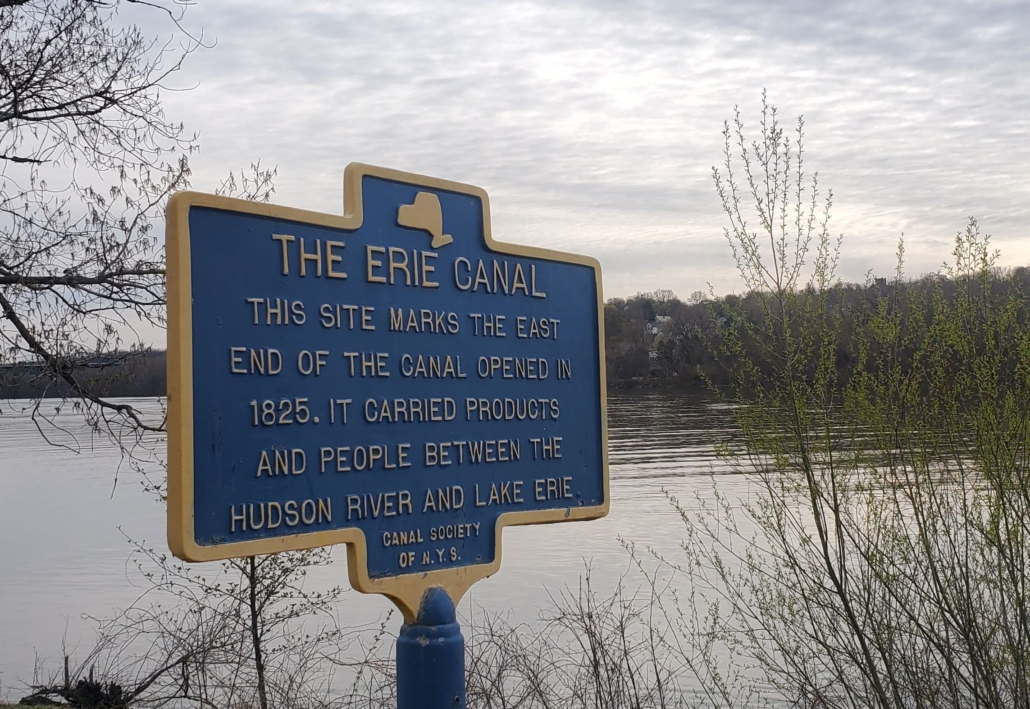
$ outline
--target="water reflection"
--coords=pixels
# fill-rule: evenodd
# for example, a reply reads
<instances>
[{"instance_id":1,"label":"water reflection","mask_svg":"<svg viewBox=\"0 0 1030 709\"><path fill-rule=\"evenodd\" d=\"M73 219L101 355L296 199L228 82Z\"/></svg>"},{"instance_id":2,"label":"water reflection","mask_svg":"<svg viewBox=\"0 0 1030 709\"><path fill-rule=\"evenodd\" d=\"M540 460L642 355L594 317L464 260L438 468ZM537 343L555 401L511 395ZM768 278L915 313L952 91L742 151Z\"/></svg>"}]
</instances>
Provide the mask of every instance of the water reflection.
<instances>
[{"instance_id":1,"label":"water reflection","mask_svg":"<svg viewBox=\"0 0 1030 709\"><path fill-rule=\"evenodd\" d=\"M695 393L647 393L613 395L609 397L609 443L611 481L637 479L658 480L696 475L706 472L728 472L715 455L715 445L730 442L733 434L732 418L726 407L709 396Z\"/></svg>"}]
</instances>

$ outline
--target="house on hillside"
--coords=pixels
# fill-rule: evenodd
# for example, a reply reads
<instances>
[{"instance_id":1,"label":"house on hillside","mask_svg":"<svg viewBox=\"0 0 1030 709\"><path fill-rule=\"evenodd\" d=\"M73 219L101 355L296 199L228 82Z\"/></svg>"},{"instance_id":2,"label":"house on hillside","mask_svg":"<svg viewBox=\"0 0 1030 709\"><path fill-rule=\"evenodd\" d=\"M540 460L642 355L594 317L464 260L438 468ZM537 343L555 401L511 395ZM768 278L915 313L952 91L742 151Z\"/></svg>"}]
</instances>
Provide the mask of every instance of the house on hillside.
<instances>
[{"instance_id":1,"label":"house on hillside","mask_svg":"<svg viewBox=\"0 0 1030 709\"><path fill-rule=\"evenodd\" d=\"M656 336L668 329L672 323L672 316L655 315L653 321L647 324L645 328L648 335Z\"/></svg>"}]
</instances>

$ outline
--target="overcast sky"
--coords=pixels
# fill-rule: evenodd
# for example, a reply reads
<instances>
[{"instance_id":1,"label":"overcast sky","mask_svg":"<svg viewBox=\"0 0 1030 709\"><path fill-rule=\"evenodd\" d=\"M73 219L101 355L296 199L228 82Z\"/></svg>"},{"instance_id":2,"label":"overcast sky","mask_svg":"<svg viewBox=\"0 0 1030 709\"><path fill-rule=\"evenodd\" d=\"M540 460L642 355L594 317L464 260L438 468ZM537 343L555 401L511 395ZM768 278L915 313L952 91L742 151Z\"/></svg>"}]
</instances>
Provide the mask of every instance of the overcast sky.
<instances>
[{"instance_id":1,"label":"overcast sky","mask_svg":"<svg viewBox=\"0 0 1030 709\"><path fill-rule=\"evenodd\" d=\"M330 212L342 212L342 171L348 162L365 162L479 185L490 193L497 239L593 255L603 263L605 297L669 287L682 297L711 283L719 294L741 290L722 232L725 220L713 187L710 168L722 160L722 123L739 103L746 125L756 130L763 87L788 124L803 113L807 124L808 170L836 194L832 231L845 234L841 275L852 282L891 271L898 237L905 233L909 274L936 270L948 256L955 233L975 214L1010 266L1030 262L1030 77L1030 5L1026 2L835 2L554 0L517 2L413 0L347 2L303 0L209 0L190 8L185 23L216 45L193 55L176 81L193 89L166 95L167 113L200 133L201 152L194 159L194 189L211 192L226 172L257 159L278 167L276 203Z\"/></svg>"}]
</instances>

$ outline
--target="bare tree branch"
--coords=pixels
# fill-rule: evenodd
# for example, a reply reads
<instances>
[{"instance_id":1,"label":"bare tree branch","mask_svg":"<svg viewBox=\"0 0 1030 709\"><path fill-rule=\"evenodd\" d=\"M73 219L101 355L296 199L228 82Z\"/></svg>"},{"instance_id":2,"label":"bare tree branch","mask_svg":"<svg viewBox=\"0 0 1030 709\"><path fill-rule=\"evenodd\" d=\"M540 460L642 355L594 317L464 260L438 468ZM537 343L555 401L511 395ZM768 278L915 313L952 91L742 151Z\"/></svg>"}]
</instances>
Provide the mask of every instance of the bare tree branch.
<instances>
[{"instance_id":1,"label":"bare tree branch","mask_svg":"<svg viewBox=\"0 0 1030 709\"><path fill-rule=\"evenodd\" d=\"M155 229L168 195L186 185L195 137L163 114L161 92L201 42L181 26L186 3L178 0L58 0L17 2L2 0L0 15L0 316L0 362L43 365L33 373L41 391L73 399L94 429L122 442L126 433L134 446L144 433L162 430L163 423L145 421L134 407L105 398L80 371L99 359L148 348L135 329L139 323L162 325L165 300L162 244ZM160 43L117 13L126 3L166 13L180 39Z\"/></svg>"}]
</instances>

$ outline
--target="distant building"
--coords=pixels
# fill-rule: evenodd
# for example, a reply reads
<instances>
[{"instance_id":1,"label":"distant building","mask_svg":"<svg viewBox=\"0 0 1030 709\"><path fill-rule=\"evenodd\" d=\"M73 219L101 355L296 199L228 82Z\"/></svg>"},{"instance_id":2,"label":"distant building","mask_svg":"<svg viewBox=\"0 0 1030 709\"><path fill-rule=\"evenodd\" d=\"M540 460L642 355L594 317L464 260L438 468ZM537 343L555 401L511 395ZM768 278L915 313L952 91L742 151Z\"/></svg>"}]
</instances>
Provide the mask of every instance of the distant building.
<instances>
[{"instance_id":1,"label":"distant building","mask_svg":"<svg viewBox=\"0 0 1030 709\"><path fill-rule=\"evenodd\" d=\"M671 326L672 322L672 317L670 316L656 315L651 323L646 324L646 330L647 334L654 336L662 332L665 326Z\"/></svg>"}]
</instances>

